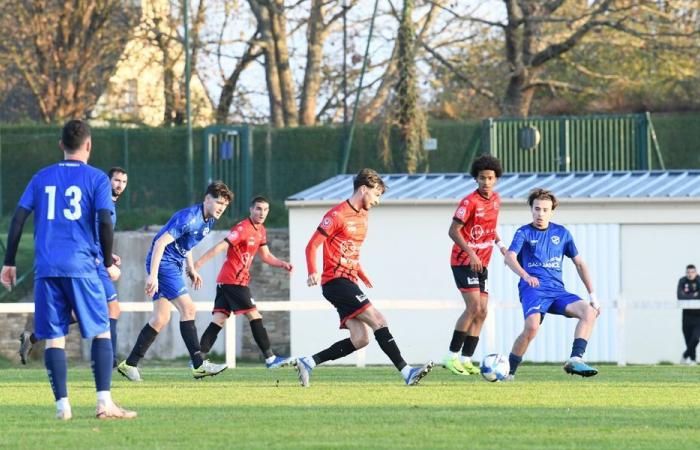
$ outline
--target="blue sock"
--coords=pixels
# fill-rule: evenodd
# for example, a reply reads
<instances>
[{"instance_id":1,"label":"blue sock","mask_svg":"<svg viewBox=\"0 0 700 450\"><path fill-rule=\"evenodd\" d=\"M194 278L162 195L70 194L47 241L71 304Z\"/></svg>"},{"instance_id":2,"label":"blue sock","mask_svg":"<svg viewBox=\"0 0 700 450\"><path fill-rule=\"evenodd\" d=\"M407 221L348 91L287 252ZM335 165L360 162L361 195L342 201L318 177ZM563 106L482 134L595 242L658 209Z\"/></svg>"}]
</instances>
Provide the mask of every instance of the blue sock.
<instances>
[{"instance_id":1,"label":"blue sock","mask_svg":"<svg viewBox=\"0 0 700 450\"><path fill-rule=\"evenodd\" d=\"M112 364L113 360L112 347L110 340L105 338L94 338L92 342L91 353L92 367L97 391L110 391L112 375Z\"/></svg>"},{"instance_id":2,"label":"blue sock","mask_svg":"<svg viewBox=\"0 0 700 450\"><path fill-rule=\"evenodd\" d=\"M110 318L110 328L111 340L113 355L113 367L116 367L117 361L117 319Z\"/></svg>"},{"instance_id":3,"label":"blue sock","mask_svg":"<svg viewBox=\"0 0 700 450\"><path fill-rule=\"evenodd\" d=\"M510 367L509 374L510 374L514 375L519 365L522 361L522 357L520 357L510 352L509 357L509 363Z\"/></svg>"},{"instance_id":4,"label":"blue sock","mask_svg":"<svg viewBox=\"0 0 700 450\"><path fill-rule=\"evenodd\" d=\"M587 344L587 340L586 340L582 338L575 338L573 342L571 357L582 357L586 350Z\"/></svg>"},{"instance_id":5,"label":"blue sock","mask_svg":"<svg viewBox=\"0 0 700 450\"><path fill-rule=\"evenodd\" d=\"M49 348L45 350L44 356L45 366L47 370L49 380L56 400L68 397L67 384L67 363L65 350L60 348Z\"/></svg>"}]
</instances>

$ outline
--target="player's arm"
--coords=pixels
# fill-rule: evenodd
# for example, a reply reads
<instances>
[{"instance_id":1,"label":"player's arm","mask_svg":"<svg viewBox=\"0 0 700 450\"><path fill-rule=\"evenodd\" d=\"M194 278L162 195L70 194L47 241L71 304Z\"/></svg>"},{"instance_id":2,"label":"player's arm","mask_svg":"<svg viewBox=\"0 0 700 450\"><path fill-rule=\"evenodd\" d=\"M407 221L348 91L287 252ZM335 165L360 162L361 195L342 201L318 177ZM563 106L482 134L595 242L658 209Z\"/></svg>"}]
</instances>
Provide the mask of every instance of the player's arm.
<instances>
[{"instance_id":1,"label":"player's arm","mask_svg":"<svg viewBox=\"0 0 700 450\"><path fill-rule=\"evenodd\" d=\"M158 289L158 275L159 267L166 246L175 241L175 237L168 232L165 232L155 241L151 255L151 259L150 272L146 280L146 294L149 296L153 296Z\"/></svg>"},{"instance_id":2,"label":"player's arm","mask_svg":"<svg viewBox=\"0 0 700 450\"><path fill-rule=\"evenodd\" d=\"M483 269L483 264L476 254L468 245L461 233L462 228L464 227L464 223L454 218L448 231L449 236L455 244L469 256L470 266L475 272L481 272Z\"/></svg>"},{"instance_id":3,"label":"player's arm","mask_svg":"<svg viewBox=\"0 0 700 450\"><path fill-rule=\"evenodd\" d=\"M193 253L189 252L186 257L186 273L191 282L194 289L197 290L202 287L202 278L196 269L193 260L192 254Z\"/></svg>"},{"instance_id":4,"label":"player's arm","mask_svg":"<svg viewBox=\"0 0 700 450\"><path fill-rule=\"evenodd\" d=\"M31 213L31 210L18 206L15 211L12 218L7 239L7 247L3 266L0 275L0 282L10 291L16 283L17 276L15 259L21 237L24 224Z\"/></svg>"},{"instance_id":5,"label":"player's arm","mask_svg":"<svg viewBox=\"0 0 700 450\"><path fill-rule=\"evenodd\" d=\"M279 259L272 254L267 245L262 245L259 249L261 260L265 263L271 266L285 269L286 271L291 272L293 268L291 264L285 261Z\"/></svg>"},{"instance_id":6,"label":"player's arm","mask_svg":"<svg viewBox=\"0 0 700 450\"><path fill-rule=\"evenodd\" d=\"M503 242L497 232L496 231L494 241L495 245L499 248L500 253L504 256L506 255L507 250L507 246Z\"/></svg>"},{"instance_id":7,"label":"player's arm","mask_svg":"<svg viewBox=\"0 0 700 450\"><path fill-rule=\"evenodd\" d=\"M513 251L507 251L505 257L505 263L512 271L526 282L529 286L534 287L539 287L539 280L535 277L530 276L523 268L520 264L517 259L517 254Z\"/></svg>"},{"instance_id":8,"label":"player's arm","mask_svg":"<svg viewBox=\"0 0 700 450\"><path fill-rule=\"evenodd\" d=\"M114 235L111 211L107 209L101 209L97 211L98 225L98 231L100 244L103 256L103 263L108 273L111 280L115 281L119 279L121 271L114 262L112 251Z\"/></svg>"},{"instance_id":9,"label":"player's arm","mask_svg":"<svg viewBox=\"0 0 700 450\"><path fill-rule=\"evenodd\" d=\"M317 270L316 261L316 255L318 247L323 244L327 237L318 230L312 235L312 236L305 250L308 274L307 285L312 286L317 285L320 281L320 275Z\"/></svg>"},{"instance_id":10,"label":"player's arm","mask_svg":"<svg viewBox=\"0 0 700 450\"><path fill-rule=\"evenodd\" d=\"M357 272L358 274L358 278L364 283L366 287L370 288L374 288L371 282L361 266L358 266Z\"/></svg>"},{"instance_id":11,"label":"player's arm","mask_svg":"<svg viewBox=\"0 0 700 450\"><path fill-rule=\"evenodd\" d=\"M682 277L679 281L677 289L677 299L680 300L692 299L695 298L693 294L687 293L684 291L683 286L684 284L683 279Z\"/></svg>"},{"instance_id":12,"label":"player's arm","mask_svg":"<svg viewBox=\"0 0 700 450\"><path fill-rule=\"evenodd\" d=\"M203 265L211 259L217 254L223 251L227 250L230 244L226 239L225 239L213 246L202 255L194 264L195 270L199 270Z\"/></svg>"},{"instance_id":13,"label":"player's arm","mask_svg":"<svg viewBox=\"0 0 700 450\"><path fill-rule=\"evenodd\" d=\"M579 276L581 280L584 284L589 294L589 301L592 307L597 310L597 315L601 314L600 313L600 305L597 300L596 296L594 292L590 274L588 270L587 266L580 255L576 255L572 260L575 266Z\"/></svg>"}]
</instances>

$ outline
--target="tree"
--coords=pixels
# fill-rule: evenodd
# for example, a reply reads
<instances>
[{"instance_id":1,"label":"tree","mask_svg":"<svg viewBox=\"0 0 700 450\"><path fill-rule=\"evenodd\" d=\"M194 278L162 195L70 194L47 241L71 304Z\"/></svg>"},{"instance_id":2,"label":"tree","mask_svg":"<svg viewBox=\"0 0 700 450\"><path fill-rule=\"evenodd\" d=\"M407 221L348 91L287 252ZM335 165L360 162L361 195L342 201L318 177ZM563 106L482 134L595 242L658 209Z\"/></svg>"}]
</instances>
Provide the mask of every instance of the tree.
<instances>
[{"instance_id":1,"label":"tree","mask_svg":"<svg viewBox=\"0 0 700 450\"><path fill-rule=\"evenodd\" d=\"M43 121L47 123L59 122L74 117L87 117L103 91L139 16L139 11L128 2L121 0L73 0L69 1L49 0L24 1L19 0L5 0L0 6L0 23L3 29L3 38L0 42L0 62L11 66L22 79L31 93Z\"/></svg>"}]
</instances>

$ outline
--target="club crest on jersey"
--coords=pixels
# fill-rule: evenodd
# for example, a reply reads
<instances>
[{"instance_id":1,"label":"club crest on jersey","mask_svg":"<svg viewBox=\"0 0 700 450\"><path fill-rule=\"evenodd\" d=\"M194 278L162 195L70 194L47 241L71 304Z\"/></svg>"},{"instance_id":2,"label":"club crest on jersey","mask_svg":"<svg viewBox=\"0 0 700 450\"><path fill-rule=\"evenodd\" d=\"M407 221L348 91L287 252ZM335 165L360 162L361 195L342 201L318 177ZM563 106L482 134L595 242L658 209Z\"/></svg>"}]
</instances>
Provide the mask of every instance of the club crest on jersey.
<instances>
[{"instance_id":1,"label":"club crest on jersey","mask_svg":"<svg viewBox=\"0 0 700 450\"><path fill-rule=\"evenodd\" d=\"M202 235L205 236L209 233L210 230L209 227L205 227L202 231Z\"/></svg>"},{"instance_id":2,"label":"club crest on jersey","mask_svg":"<svg viewBox=\"0 0 700 450\"><path fill-rule=\"evenodd\" d=\"M239 235L240 234L236 231L231 231L228 237L230 239L228 240L234 241L238 239Z\"/></svg>"},{"instance_id":3,"label":"club crest on jersey","mask_svg":"<svg viewBox=\"0 0 700 450\"><path fill-rule=\"evenodd\" d=\"M555 235L551 237L551 241L554 245L558 245L560 242L560 237Z\"/></svg>"},{"instance_id":4,"label":"club crest on jersey","mask_svg":"<svg viewBox=\"0 0 700 450\"><path fill-rule=\"evenodd\" d=\"M325 229L331 228L330 227L332 223L332 219L330 217L326 217L322 220L321 227Z\"/></svg>"},{"instance_id":5,"label":"club crest on jersey","mask_svg":"<svg viewBox=\"0 0 700 450\"><path fill-rule=\"evenodd\" d=\"M484 234L484 230L480 225L476 225L470 229L470 235L473 240L477 240L481 238Z\"/></svg>"}]
</instances>

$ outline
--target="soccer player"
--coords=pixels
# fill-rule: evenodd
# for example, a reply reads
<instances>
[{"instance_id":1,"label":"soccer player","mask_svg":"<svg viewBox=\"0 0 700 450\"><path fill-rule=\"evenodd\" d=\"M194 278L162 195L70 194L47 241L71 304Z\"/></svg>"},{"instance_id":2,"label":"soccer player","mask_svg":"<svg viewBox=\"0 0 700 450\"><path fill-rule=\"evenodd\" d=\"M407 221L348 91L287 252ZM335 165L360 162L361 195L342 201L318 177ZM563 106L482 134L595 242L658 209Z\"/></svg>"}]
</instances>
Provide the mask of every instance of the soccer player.
<instances>
[{"instance_id":1,"label":"soccer player","mask_svg":"<svg viewBox=\"0 0 700 450\"><path fill-rule=\"evenodd\" d=\"M111 340L113 351L113 367L116 367L117 361L117 322L120 315L120 311L117 293L113 283L102 262L103 258L100 247L98 247L99 254L97 262L97 269L104 288L108 305ZM125 190L128 180L126 171L120 167L114 167L109 170L108 174L111 184L111 191L113 206L111 211L113 224L116 226L116 211L114 205ZM25 329L20 336L20 346L19 353L22 364L26 364L28 356L31 351L32 347L38 340L33 332ZM120 266L121 261L117 254L113 254L114 263L118 266ZM73 316L73 324L76 319Z\"/></svg>"},{"instance_id":2,"label":"soccer player","mask_svg":"<svg viewBox=\"0 0 700 450\"><path fill-rule=\"evenodd\" d=\"M449 352L443 361L444 366L456 375L469 375L479 373L479 368L474 366L471 360L479 340L479 336L487 314L488 290L488 266L494 242L499 246L501 253L505 255L505 246L496 233L496 229L500 203L500 198L494 188L498 180L502 175L502 168L499 160L489 155L483 155L472 162L470 173L477 183L477 189L462 199L453 217L448 234L454 242L450 261L455 282L463 297L465 304L465 310L457 320L449 348Z\"/></svg>"},{"instance_id":3,"label":"soccer player","mask_svg":"<svg viewBox=\"0 0 700 450\"><path fill-rule=\"evenodd\" d=\"M600 306L596 299L588 269L578 251L568 230L563 226L550 222L554 209L559 205L553 192L538 188L531 191L528 199L533 219L532 223L521 227L517 230L505 258L506 264L521 278L518 285L520 299L525 318L524 329L515 341L509 357L510 371L507 380L512 381L529 343L534 339L546 313L556 314L578 319L570 359L564 364L564 370L568 373L588 377L596 375L598 371L584 362L582 358L597 317L600 313ZM562 279L563 256L571 258L581 279L589 294L589 301L584 301L578 295L566 292Z\"/></svg>"},{"instance_id":4,"label":"soccer player","mask_svg":"<svg viewBox=\"0 0 700 450\"><path fill-rule=\"evenodd\" d=\"M405 362L395 341L389 330L385 317L373 306L357 284L358 277L369 289L372 284L360 265L360 249L367 232L368 211L377 204L386 187L380 176L373 169L362 169L353 180L354 192L350 198L333 208L326 214L306 247L306 256L308 271L307 286L314 286L321 283L323 296L337 309L340 319L340 328L348 328L351 337L340 341L314 355L297 358L295 363L301 385L307 387L310 383L310 375L314 367L326 361L338 359L368 345L370 340L369 329L373 332L379 346L400 372L407 385L416 385L432 368L432 361L419 368L413 368ZM318 247L323 244L323 274L319 274L316 267L316 255Z\"/></svg>"},{"instance_id":5,"label":"soccer player","mask_svg":"<svg viewBox=\"0 0 700 450\"><path fill-rule=\"evenodd\" d=\"M112 257L113 232L111 216L113 205L110 196L110 184L106 174L86 164L92 152L90 128L84 121L72 120L64 125L59 145L64 153L64 161L44 168L33 177L24 192L14 213L8 236L8 244L0 279L6 288L11 289L16 281L15 258L24 223L32 211L36 212L34 221L35 259L35 282L34 286L35 308L34 320L37 339L46 339L45 364L56 402L56 419L68 420L73 417L67 389L67 363L65 351L65 337L68 332L72 314L76 316L83 338L92 338L91 358L97 393L96 417L100 419L136 417L136 413L119 408L111 399L112 350L107 306L104 289L95 266L98 241L104 256L102 263L111 280L118 280L120 272ZM98 228L94 225L98 216Z\"/></svg>"},{"instance_id":6,"label":"soccer player","mask_svg":"<svg viewBox=\"0 0 700 450\"><path fill-rule=\"evenodd\" d=\"M275 355L272 350L267 332L262 322L262 316L258 311L248 286L250 278L250 267L259 249L262 261L271 266L281 268L288 272L292 272L292 265L275 257L269 250L264 224L270 209L269 202L265 197L257 196L250 203L250 216L231 228L227 237L200 257L195 264L195 270L199 270L207 261L222 251L227 250L226 259L217 277L217 292L214 305L212 321L201 337L200 346L202 353L208 353L215 342L219 333L232 312L237 315L244 313L249 322L254 339L264 356L267 368L276 368L289 364L291 359Z\"/></svg>"},{"instance_id":7,"label":"soccer player","mask_svg":"<svg viewBox=\"0 0 700 450\"><path fill-rule=\"evenodd\" d=\"M683 308L682 313L682 329L686 345L686 349L683 354L681 364L696 365L696 348L700 339L700 310L696 309ZM677 300L700 300L700 280L695 265L689 264L686 268L686 275L679 280L677 288Z\"/></svg>"},{"instance_id":8,"label":"soccer player","mask_svg":"<svg viewBox=\"0 0 700 450\"><path fill-rule=\"evenodd\" d=\"M197 379L218 374L226 369L226 365L214 364L202 358L195 323L196 308L182 277L184 269L194 288L198 289L203 281L194 267L191 249L207 235L233 198L233 194L224 183L218 181L209 184L203 202L176 212L154 238L146 259L147 278L145 292L154 299L154 310L149 322L143 327L129 356L117 366L118 372L131 381L142 381L137 365L164 326L170 321L172 303L180 313L180 331L191 358L193 376Z\"/></svg>"}]
</instances>

